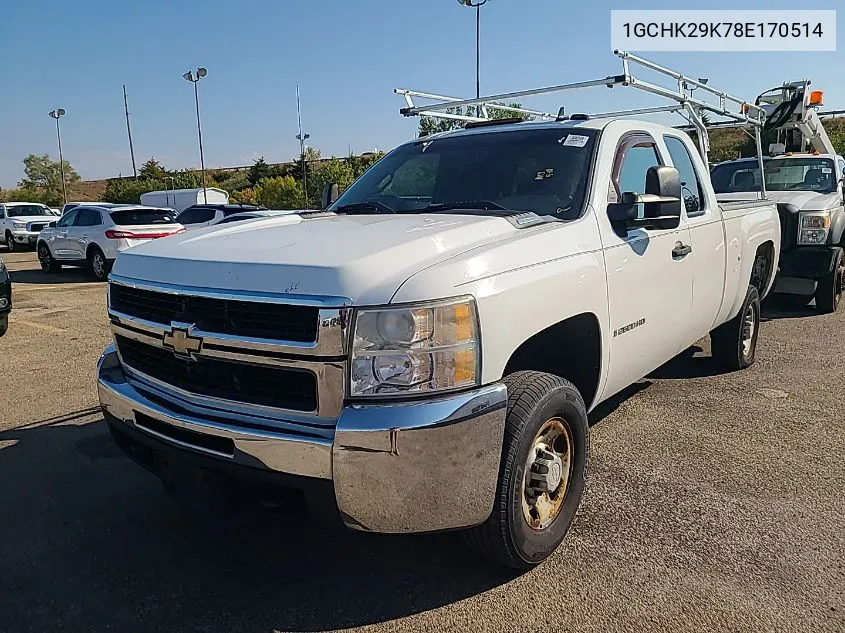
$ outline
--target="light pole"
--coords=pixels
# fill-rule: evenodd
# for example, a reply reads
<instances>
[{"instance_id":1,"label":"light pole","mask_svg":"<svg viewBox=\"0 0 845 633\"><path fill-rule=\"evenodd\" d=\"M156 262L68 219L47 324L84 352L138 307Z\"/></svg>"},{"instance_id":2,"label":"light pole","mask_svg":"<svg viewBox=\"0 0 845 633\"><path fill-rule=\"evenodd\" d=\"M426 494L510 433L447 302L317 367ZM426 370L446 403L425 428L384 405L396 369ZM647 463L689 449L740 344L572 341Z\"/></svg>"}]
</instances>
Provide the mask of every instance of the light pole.
<instances>
[{"instance_id":1,"label":"light pole","mask_svg":"<svg viewBox=\"0 0 845 633\"><path fill-rule=\"evenodd\" d=\"M60 164L61 181L62 187L63 207L67 202L65 183L65 178L60 130L59 118L65 114L65 109L59 108L50 112L48 115L56 120L57 135Z\"/></svg>"},{"instance_id":2,"label":"light pole","mask_svg":"<svg viewBox=\"0 0 845 633\"><path fill-rule=\"evenodd\" d=\"M476 9L476 98L480 98L480 7L484 5L489 0L461 0L457 0L460 5Z\"/></svg>"},{"instance_id":3,"label":"light pole","mask_svg":"<svg viewBox=\"0 0 845 633\"><path fill-rule=\"evenodd\" d=\"M207 75L207 69L203 67L198 67L195 77L191 70L184 74L183 78L193 83L194 86L196 109L199 146L201 165L202 181L203 189L204 203L207 204L206 182L206 178L204 166L204 160L201 128L198 89L198 81Z\"/></svg>"},{"instance_id":4,"label":"light pole","mask_svg":"<svg viewBox=\"0 0 845 633\"><path fill-rule=\"evenodd\" d=\"M300 143L300 153L302 164L303 185L304 203L304 208L308 209L307 178L307 167L305 147L305 141L310 138L310 134L303 134L301 116L300 97L299 84L296 88L297 100L297 110L299 134L295 137Z\"/></svg>"}]
</instances>

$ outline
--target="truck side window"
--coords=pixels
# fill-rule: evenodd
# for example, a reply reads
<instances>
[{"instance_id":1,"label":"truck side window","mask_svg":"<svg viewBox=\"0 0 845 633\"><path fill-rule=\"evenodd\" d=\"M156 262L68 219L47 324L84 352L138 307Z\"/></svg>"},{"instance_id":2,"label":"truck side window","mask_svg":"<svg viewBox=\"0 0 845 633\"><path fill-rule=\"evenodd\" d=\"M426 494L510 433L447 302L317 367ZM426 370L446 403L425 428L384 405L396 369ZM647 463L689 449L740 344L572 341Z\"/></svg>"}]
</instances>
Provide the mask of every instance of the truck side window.
<instances>
[{"instance_id":1,"label":"truck side window","mask_svg":"<svg viewBox=\"0 0 845 633\"><path fill-rule=\"evenodd\" d=\"M619 147L614 162L612 185L609 191L609 202L617 202L623 192L645 193L645 184L647 171L650 167L663 165L653 138L645 134L635 134L623 139ZM638 205L638 216L643 218L643 205Z\"/></svg>"},{"instance_id":2,"label":"truck side window","mask_svg":"<svg viewBox=\"0 0 845 633\"><path fill-rule=\"evenodd\" d=\"M663 136L674 166L679 171L682 188L682 194L688 218L704 214L704 199L703 190L697 176L691 156L688 149L680 138L668 136Z\"/></svg>"}]
</instances>

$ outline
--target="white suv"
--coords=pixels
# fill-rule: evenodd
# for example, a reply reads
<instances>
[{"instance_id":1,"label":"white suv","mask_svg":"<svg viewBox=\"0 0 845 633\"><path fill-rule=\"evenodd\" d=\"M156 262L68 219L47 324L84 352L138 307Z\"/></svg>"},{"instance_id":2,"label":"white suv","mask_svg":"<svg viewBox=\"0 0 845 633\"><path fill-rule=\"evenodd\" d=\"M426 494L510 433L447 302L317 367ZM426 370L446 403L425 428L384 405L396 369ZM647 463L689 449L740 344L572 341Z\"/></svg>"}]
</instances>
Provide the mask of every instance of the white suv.
<instances>
[{"instance_id":1,"label":"white suv","mask_svg":"<svg viewBox=\"0 0 845 633\"><path fill-rule=\"evenodd\" d=\"M103 206L93 204L78 206L65 213L59 220L52 222L40 234L37 245L38 258L44 272L57 272L63 265L88 266L99 281L107 279L111 266L120 252L156 238L164 237L185 231L184 227L174 221L172 210L138 205L113 205Z\"/></svg>"}]
</instances>

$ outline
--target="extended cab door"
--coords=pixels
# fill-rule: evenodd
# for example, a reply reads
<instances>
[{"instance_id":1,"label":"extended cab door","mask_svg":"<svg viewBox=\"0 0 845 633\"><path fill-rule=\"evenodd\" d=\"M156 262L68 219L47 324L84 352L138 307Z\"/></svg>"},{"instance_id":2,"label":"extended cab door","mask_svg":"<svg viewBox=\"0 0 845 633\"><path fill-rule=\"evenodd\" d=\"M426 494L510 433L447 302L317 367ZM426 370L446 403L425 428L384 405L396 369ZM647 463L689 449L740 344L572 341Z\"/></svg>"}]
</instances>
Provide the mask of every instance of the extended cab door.
<instances>
[{"instance_id":1,"label":"extended cab door","mask_svg":"<svg viewBox=\"0 0 845 633\"><path fill-rule=\"evenodd\" d=\"M664 135L664 140L673 166L679 171L682 186L683 206L682 212L690 232L690 238L693 251L690 256L694 269L692 307L689 326L695 339L705 336L712 328L720 311L725 292L726 250L724 226L720 210L709 185L708 175L703 164L688 135Z\"/></svg>"},{"instance_id":2,"label":"extended cab door","mask_svg":"<svg viewBox=\"0 0 845 633\"><path fill-rule=\"evenodd\" d=\"M597 210L602 237L607 276L610 321L608 342L610 346L608 380L602 393L608 396L640 379L679 353L694 341L690 336L688 325L692 306L693 266L688 253L690 242L689 231L683 223L675 229L648 229L636 228L617 232L609 222L605 206ZM623 192L644 193L647 168L667 164L654 138L645 132L625 133L616 146L602 151L603 159L609 158L606 152L613 152L607 203L617 201ZM611 123L606 128L605 137L613 138L610 133L619 124Z\"/></svg>"}]
</instances>

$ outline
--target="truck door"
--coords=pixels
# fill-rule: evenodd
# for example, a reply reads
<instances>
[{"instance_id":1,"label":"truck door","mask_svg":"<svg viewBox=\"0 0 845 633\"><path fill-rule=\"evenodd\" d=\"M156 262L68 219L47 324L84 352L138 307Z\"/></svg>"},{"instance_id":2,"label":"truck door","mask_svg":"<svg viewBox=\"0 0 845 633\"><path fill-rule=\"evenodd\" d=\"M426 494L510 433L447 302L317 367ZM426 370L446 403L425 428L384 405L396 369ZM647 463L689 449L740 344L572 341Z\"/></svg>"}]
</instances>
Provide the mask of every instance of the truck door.
<instances>
[{"instance_id":1,"label":"truck door","mask_svg":"<svg viewBox=\"0 0 845 633\"><path fill-rule=\"evenodd\" d=\"M692 303L693 265L687 253L690 242L689 231L683 223L676 229L632 229L623 234L617 233L608 220L605 206L599 214L607 276L610 323L608 379L603 393L609 395L640 379L679 353L693 342L688 327ZM666 164L653 137L645 132L624 135L615 150L607 202L615 202L623 192L644 193L647 169L653 166Z\"/></svg>"},{"instance_id":2,"label":"truck door","mask_svg":"<svg viewBox=\"0 0 845 633\"><path fill-rule=\"evenodd\" d=\"M693 265L693 284L692 307L689 325L696 339L707 335L714 325L722 304L725 287L726 250L724 228L719 207L714 198L707 195L709 188L702 185L707 177L703 162L691 144L691 140L679 136L665 135L664 139L672 164L679 172L682 185L682 194L684 203L682 212L690 232L690 244L693 250L689 257Z\"/></svg>"}]
</instances>

